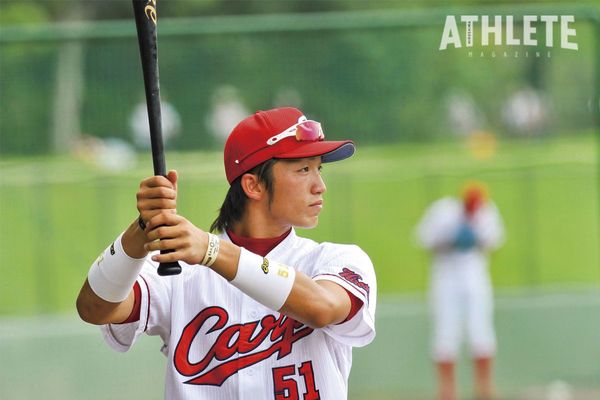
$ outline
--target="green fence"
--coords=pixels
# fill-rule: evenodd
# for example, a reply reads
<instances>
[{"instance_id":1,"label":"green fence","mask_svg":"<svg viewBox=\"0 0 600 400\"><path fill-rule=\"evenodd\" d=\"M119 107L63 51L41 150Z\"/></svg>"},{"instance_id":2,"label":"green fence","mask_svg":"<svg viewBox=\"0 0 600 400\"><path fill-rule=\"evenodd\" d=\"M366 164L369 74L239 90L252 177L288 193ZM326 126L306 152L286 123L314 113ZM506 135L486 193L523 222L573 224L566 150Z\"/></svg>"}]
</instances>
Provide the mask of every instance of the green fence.
<instances>
[{"instance_id":1,"label":"green fence","mask_svg":"<svg viewBox=\"0 0 600 400\"><path fill-rule=\"evenodd\" d=\"M412 243L411 231L426 205L439 196L456 193L466 178L487 180L506 220L509 241L494 259L501 266L494 278L499 286L532 286L571 282L598 282L597 154L593 136L597 131L599 7L528 5L507 7L468 7L405 11L381 11L176 19L159 19L159 53L163 99L173 105L175 118L165 118L165 129L175 133L169 141L169 165L184 171L180 207L200 225L207 227L225 191L219 154L178 153L182 151L220 149L227 126L248 112L284 104L298 105L312 118L323 120L328 138L352 137L360 148L356 161L332 168L330 197L336 206L323 216L322 227L306 235L328 240L356 242L367 248L379 267L383 292L424 290L427 259ZM27 279L24 287L10 286L3 290L2 313L33 313L69 309L84 266L135 214L132 198L137 182L150 171L149 161L139 161L144 144L135 142L131 120L143 97L138 51L132 20L7 27L0 28L0 153L4 153L0 185L2 270ZM560 48L560 23L553 25L553 48L546 45L548 30L539 20L535 24L538 46L483 46L476 27L474 46L439 50L446 15L514 15L516 37L523 37L523 15L572 15L578 51ZM385 240L373 240L370 232L377 226ZM20 290L27 295L16 306L11 300ZM400 268L396 263L396 249L400 250Z\"/></svg>"},{"instance_id":2,"label":"green fence","mask_svg":"<svg viewBox=\"0 0 600 400\"><path fill-rule=\"evenodd\" d=\"M474 178L486 181L506 223L507 243L492 257L492 273L496 287L529 287L600 283L600 265L597 166L594 136L580 136L573 138L553 138L542 142L500 141L496 157L486 160L472 159L469 148L462 143L401 144L382 146L359 146L356 156L346 161L325 166L323 176L328 187L319 226L316 230L303 230L301 234L319 240L358 244L366 250L375 264L381 293L418 292L425 290L428 273L428 256L414 244L413 231L426 206L440 196L455 194L465 180ZM0 244L1 264L0 314L31 314L73 310L73 304L90 264L99 252L136 216L135 195L140 179L149 174L150 156L139 156L135 167L121 172L111 172L69 156L16 159L1 162L0 190L1 208ZM168 163L180 173L178 210L200 227L208 227L214 218L227 189L220 152L170 152Z\"/></svg>"}]
</instances>

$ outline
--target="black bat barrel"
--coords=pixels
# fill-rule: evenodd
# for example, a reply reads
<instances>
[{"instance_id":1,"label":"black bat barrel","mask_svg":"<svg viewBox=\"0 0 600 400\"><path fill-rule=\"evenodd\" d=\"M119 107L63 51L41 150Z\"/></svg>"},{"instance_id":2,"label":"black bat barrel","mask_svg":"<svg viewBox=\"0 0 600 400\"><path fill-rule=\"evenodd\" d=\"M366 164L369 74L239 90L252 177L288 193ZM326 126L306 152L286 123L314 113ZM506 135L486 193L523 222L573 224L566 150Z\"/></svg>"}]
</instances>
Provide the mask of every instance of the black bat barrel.
<instances>
[{"instance_id":1,"label":"black bat barrel","mask_svg":"<svg viewBox=\"0 0 600 400\"><path fill-rule=\"evenodd\" d=\"M132 0L137 31L143 74L148 113L154 174L166 176L166 167L164 153L164 147L162 135L160 93L156 28L157 16L156 0ZM176 262L161 263L158 268L158 274L162 276L169 275L175 275L181 273L181 266ZM162 254L170 251L161 251Z\"/></svg>"}]
</instances>

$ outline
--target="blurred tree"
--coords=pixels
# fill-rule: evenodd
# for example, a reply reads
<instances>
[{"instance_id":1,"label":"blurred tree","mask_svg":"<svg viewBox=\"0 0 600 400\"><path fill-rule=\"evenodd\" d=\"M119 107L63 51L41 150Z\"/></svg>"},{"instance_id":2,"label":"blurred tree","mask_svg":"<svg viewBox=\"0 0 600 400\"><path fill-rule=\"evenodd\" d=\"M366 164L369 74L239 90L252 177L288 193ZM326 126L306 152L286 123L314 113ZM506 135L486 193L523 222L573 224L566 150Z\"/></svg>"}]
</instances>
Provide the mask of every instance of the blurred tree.
<instances>
[{"instance_id":1,"label":"blurred tree","mask_svg":"<svg viewBox=\"0 0 600 400\"><path fill-rule=\"evenodd\" d=\"M37 24L49 21L51 16L48 9L44 5L39 2L0 2L0 25L17 24Z\"/></svg>"},{"instance_id":2,"label":"blurred tree","mask_svg":"<svg viewBox=\"0 0 600 400\"><path fill-rule=\"evenodd\" d=\"M54 99L52 103L53 109L52 148L56 153L68 152L76 139L81 134L80 121L80 113L84 82L83 69L83 63L84 43L80 40L62 42L58 51L55 81ZM95 6L82 7L82 3L78 3L69 8L60 16L66 21L80 20L94 13Z\"/></svg>"},{"instance_id":3,"label":"blurred tree","mask_svg":"<svg viewBox=\"0 0 600 400\"><path fill-rule=\"evenodd\" d=\"M336 30L326 27L302 31L252 32L258 21L273 21L268 18L225 18L217 20L225 26L222 34L162 36L160 40L161 85L163 95L180 111L184 128L183 134L171 143L174 149L210 148L218 143L206 133L206 116L212 94L220 85L232 85L237 89L244 104L252 111L272 106L281 89L293 90L307 114L327 122L326 130L329 137L349 135L363 142L410 140L427 140L448 135L445 103L450 92L469 92L488 123L481 127L504 135L501 110L509 94L524 83L546 89L549 101L562 105L553 113L555 121L548 133L591 127L591 115L586 103L593 93L594 59L593 47L595 31L588 22L578 22L577 37L581 50L575 54L555 49L551 59L523 55L526 49L503 46L495 48L499 57L490 58L491 48L474 47L471 57L462 49L438 52L441 26L381 27L366 28L359 12L334 17L357 18L357 28ZM73 136L81 131L100 137L116 136L126 140L129 112L142 96L137 45L134 37L116 38L109 36L99 39L17 43L7 42L0 46L0 89L5 107L0 108L0 130L20 134L1 136L0 153L46 152L51 149L65 149ZM159 0L163 6L163 15L220 13L299 12L333 9L388 6L421 7L415 2L372 1L305 1ZM64 20L85 20L123 16L131 23L129 2L84 1L11 2L2 0L0 12L3 21L39 21L60 17ZM239 34L229 32L248 23L249 30ZM307 21L322 22L321 15ZM573 81L573 73L582 78ZM500 56L506 50L510 56Z\"/></svg>"},{"instance_id":4,"label":"blurred tree","mask_svg":"<svg viewBox=\"0 0 600 400\"><path fill-rule=\"evenodd\" d=\"M410 8L425 8L435 6L448 6L448 1L440 0L375 0L367 1L345 0L167 0L159 0L158 9L162 16L177 17L259 14L319 12L333 11ZM33 8L40 10L52 20L58 21L65 20L64 16L72 9L79 7L85 11L81 17L99 19L123 19L131 17L131 5L129 1L80 0L49 0L41 2L32 0L3 0L0 4L0 14L6 14L0 21L2 23L41 22L34 19L30 13L9 13L5 11L15 7L20 9ZM479 5L486 4L519 3L519 0L464 0L453 2L453 5ZM528 2L549 2L546 0L531 0Z\"/></svg>"}]
</instances>

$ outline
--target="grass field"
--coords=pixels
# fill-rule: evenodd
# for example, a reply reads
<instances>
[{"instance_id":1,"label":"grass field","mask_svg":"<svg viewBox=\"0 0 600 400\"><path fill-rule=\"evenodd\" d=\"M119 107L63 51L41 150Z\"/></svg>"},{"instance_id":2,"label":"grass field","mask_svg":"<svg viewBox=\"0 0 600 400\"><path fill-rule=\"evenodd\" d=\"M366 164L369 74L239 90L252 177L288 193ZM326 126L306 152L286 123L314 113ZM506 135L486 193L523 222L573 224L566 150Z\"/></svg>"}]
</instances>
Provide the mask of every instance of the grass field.
<instances>
[{"instance_id":1,"label":"grass field","mask_svg":"<svg viewBox=\"0 0 600 400\"><path fill-rule=\"evenodd\" d=\"M359 148L357 155L348 161L325 166L324 177L329 188L319 228L299 233L320 240L357 243L367 251L374 261L381 293L423 292L427 281L427 255L414 244L411 232L426 206L441 195L456 194L465 179L480 179L487 182L504 218L507 232L507 243L492 258L492 273L495 286L500 288L600 282L597 145L592 135L546 140L501 142L496 156L487 160L477 160L471 157L467 147L460 143L393 145ZM140 155L137 167L124 173L108 173L87 162L68 157L11 158L0 161L0 243L1 265L0 316L73 311L74 300L90 264L99 252L136 216L135 195L139 181L151 172L149 156ZM220 153L168 153L168 165L180 172L179 211L201 227L207 227L215 216L226 189Z\"/></svg>"},{"instance_id":2,"label":"grass field","mask_svg":"<svg viewBox=\"0 0 600 400\"><path fill-rule=\"evenodd\" d=\"M593 135L570 138L501 142L495 158L476 161L462 143L395 145L361 148L354 159L324 167L324 177L329 188L319 228L299 233L320 240L359 243L374 260L380 290L376 340L370 346L355 351L350 383L350 399L415 400L432 398L434 381L429 354L429 322L424 292L428 273L428 256L414 245L411 232L428 203L442 195L455 194L464 180L476 178L487 182L504 218L508 242L492 258L492 274L497 296L496 324L499 344L496 375L501 400L597 399L600 392L600 278L597 145ZM128 355L113 353L103 344L97 329L78 320L74 312L74 299L94 257L136 216L135 193L140 180L151 170L149 157L140 154L137 167L124 173L108 173L87 162L68 157L17 158L0 160L0 276L0 398L37 399L41 398L86 399L162 398L165 360L159 352L160 344L156 338L144 338ZM226 190L220 153L168 153L169 166L180 171L179 211L202 227L207 227L214 217ZM471 383L469 362L465 354L460 367L461 398L469 399Z\"/></svg>"}]
</instances>

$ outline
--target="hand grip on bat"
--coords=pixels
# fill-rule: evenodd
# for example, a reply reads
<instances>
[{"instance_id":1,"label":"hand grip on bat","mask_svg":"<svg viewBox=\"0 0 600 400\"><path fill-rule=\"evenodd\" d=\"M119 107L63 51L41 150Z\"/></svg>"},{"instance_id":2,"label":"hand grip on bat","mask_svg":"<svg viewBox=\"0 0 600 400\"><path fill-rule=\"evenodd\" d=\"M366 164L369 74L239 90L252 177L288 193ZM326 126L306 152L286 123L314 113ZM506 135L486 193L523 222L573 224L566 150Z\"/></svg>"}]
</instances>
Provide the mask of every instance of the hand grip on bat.
<instances>
[{"instance_id":1,"label":"hand grip on bat","mask_svg":"<svg viewBox=\"0 0 600 400\"><path fill-rule=\"evenodd\" d=\"M160 263L157 272L160 276L176 275L181 273L182 269L177 261L174 262ZM144 230L146 229L146 225L141 216L140 216L138 220L138 224L141 229ZM175 250L161 250L160 253L165 254L173 252Z\"/></svg>"}]
</instances>

